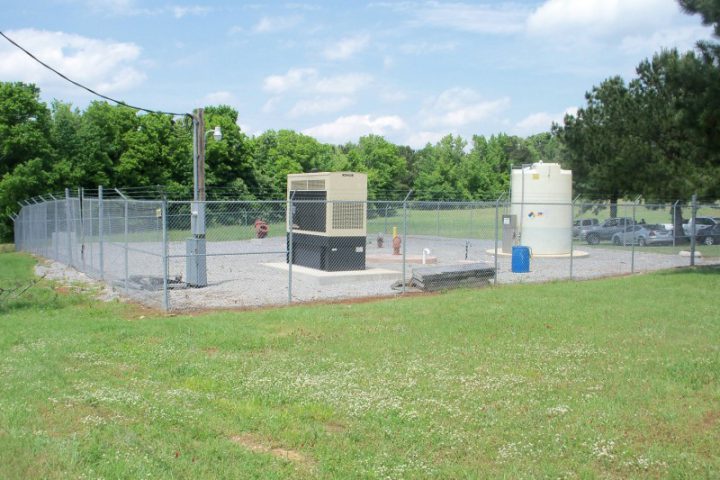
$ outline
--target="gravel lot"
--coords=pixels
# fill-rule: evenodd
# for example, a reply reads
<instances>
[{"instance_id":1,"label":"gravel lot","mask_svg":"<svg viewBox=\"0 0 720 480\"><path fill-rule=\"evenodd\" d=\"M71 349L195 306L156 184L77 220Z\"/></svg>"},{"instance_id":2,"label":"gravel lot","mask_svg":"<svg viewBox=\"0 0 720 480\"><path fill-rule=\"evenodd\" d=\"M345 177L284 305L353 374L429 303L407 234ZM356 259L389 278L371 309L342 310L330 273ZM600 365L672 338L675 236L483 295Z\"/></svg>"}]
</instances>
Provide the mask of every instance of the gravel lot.
<instances>
[{"instance_id":1,"label":"gravel lot","mask_svg":"<svg viewBox=\"0 0 720 480\"><path fill-rule=\"evenodd\" d=\"M208 287L199 289L191 288L171 288L169 295L171 310L193 310L209 308L240 308L288 304L288 272L266 265L285 261L285 237L255 240L208 243L207 250ZM128 272L130 281L125 289L125 252L122 244L108 244L105 248L105 277L116 292L155 307L162 306L162 272L161 243L134 243L128 257ZM589 252L590 256L572 259L573 278L581 279L628 274L633 270L639 272L664 269L689 265L689 258L674 254L654 253L652 247L635 248L634 261L630 251L582 245L581 249ZM398 291L392 288L393 281L385 279L341 280L329 285L321 284L314 278L296 273L293 277L292 296L294 302L324 301L341 299L397 295ZM482 262L494 267L494 256L485 251L494 248L493 240L466 240L424 236L410 236L406 247L408 255L420 256L426 247L441 265L461 264L467 261ZM540 282L570 278L571 262L569 258L553 259L535 257L531 259L531 272L522 274L512 273L510 256L498 256L498 284ZM170 242L169 247L170 260L169 264L170 278L184 279L186 258L172 256L185 254L184 242ZM46 269L50 276L72 280L83 280L84 275L57 262L52 262ZM402 274L402 263L368 263L367 268L379 268L397 271L399 280ZM367 254L390 254L393 250L387 240L384 248L378 249L373 243L367 246ZM98 248L85 255L85 265L98 267ZM697 264L720 263L720 257L701 260ZM407 278L418 265L409 264L406 269ZM88 268L92 276L97 278L99 273Z\"/></svg>"}]
</instances>

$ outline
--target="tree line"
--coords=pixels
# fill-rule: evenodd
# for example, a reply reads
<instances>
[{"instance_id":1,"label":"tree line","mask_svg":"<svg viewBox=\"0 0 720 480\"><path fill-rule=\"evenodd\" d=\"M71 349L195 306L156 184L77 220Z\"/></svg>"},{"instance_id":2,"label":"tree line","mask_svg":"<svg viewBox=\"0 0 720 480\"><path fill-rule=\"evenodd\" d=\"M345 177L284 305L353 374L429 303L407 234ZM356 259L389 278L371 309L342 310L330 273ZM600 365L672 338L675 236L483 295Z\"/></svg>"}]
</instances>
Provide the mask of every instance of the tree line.
<instances>
[{"instance_id":1,"label":"tree line","mask_svg":"<svg viewBox=\"0 0 720 480\"><path fill-rule=\"evenodd\" d=\"M449 135L420 149L396 145L377 135L369 135L343 145L330 145L293 130L269 130L257 136L249 136L238 127L238 112L227 105L205 107L206 129L219 125L224 133L221 142L209 140L206 150L206 182L208 199L228 198L245 199L282 199L285 195L287 174L314 171L356 171L368 173L370 199L396 200L404 198L410 189L414 190L413 198L425 200L465 200L494 199L507 190L510 166L555 157L558 150L557 140L547 133L525 138L509 135L473 136L469 145L462 137ZM19 210L18 202L30 197L77 187L95 188L99 185L135 189L161 186L169 198L192 198L192 120L161 114L141 114L128 107L95 100L84 111L57 100L48 105L40 101L40 91L35 85L20 83L0 83L0 211L3 215L1 235L6 238L12 233L8 215Z\"/></svg>"},{"instance_id":2,"label":"tree line","mask_svg":"<svg viewBox=\"0 0 720 480\"><path fill-rule=\"evenodd\" d=\"M468 141L454 134L419 149L394 144L377 135L368 135L343 145L331 145L291 130L269 130L257 136L249 136L238 127L238 112L228 105L210 106L205 109L206 128L221 126L225 138L219 142L209 141L206 153L206 179L208 198L284 199L286 174L313 171L358 171L368 173L370 199L402 200L411 188L415 200L493 200L508 190L510 166L539 161L558 162L574 171L574 193L616 204L619 199L641 194L647 201L688 199L693 193L712 202L720 197L720 44L702 41L693 51L664 50L641 62L629 83L615 75L586 92L586 104L548 132L524 138L500 133L489 137L475 135ZM158 114L140 114L129 107L94 101L82 111L58 100L48 105L40 100L40 90L32 84L0 82L0 239L12 236L12 224L8 216L19 209L19 200L66 188L106 186L139 188L160 185L170 198L190 198L192 194L192 136L190 119ZM720 36L720 0L678 0L687 13L696 14Z\"/></svg>"}]
</instances>

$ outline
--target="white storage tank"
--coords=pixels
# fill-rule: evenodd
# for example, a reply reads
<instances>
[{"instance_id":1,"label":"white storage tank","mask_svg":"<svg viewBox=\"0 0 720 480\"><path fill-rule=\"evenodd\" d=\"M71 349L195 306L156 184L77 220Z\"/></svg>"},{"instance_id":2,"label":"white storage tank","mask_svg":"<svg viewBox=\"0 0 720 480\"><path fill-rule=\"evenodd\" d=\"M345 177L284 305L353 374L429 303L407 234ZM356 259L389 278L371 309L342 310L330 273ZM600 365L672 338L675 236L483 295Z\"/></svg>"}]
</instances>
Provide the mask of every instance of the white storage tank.
<instances>
[{"instance_id":1,"label":"white storage tank","mask_svg":"<svg viewBox=\"0 0 720 480\"><path fill-rule=\"evenodd\" d=\"M530 247L534 255L561 255L570 253L572 237L572 171L562 169L558 163L538 163L511 170L511 213L517 216L518 244Z\"/></svg>"}]
</instances>

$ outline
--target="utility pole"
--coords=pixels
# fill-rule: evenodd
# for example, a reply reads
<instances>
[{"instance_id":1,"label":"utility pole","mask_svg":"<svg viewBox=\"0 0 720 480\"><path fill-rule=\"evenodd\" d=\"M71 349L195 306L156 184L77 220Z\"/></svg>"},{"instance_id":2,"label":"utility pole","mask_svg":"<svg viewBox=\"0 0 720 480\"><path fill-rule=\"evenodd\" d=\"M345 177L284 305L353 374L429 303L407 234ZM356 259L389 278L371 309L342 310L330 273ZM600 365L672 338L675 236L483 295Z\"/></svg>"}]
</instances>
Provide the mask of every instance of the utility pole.
<instances>
[{"instance_id":1,"label":"utility pole","mask_svg":"<svg viewBox=\"0 0 720 480\"><path fill-rule=\"evenodd\" d=\"M193 169L194 177L193 202L191 206L191 228L193 237L186 240L186 278L187 284L193 287L207 287L206 252L205 203L205 141L204 112L203 108L197 108L192 116L193 128Z\"/></svg>"},{"instance_id":2,"label":"utility pole","mask_svg":"<svg viewBox=\"0 0 720 480\"><path fill-rule=\"evenodd\" d=\"M213 134L213 138L219 142L222 138L221 126L216 126L213 130L205 131L204 110L198 107L192 116L193 126L193 201L191 207L191 228L193 237L186 240L186 281L189 286L198 287L207 287L206 252L206 240L205 209L206 205L205 176L205 147L208 134Z\"/></svg>"},{"instance_id":3,"label":"utility pole","mask_svg":"<svg viewBox=\"0 0 720 480\"><path fill-rule=\"evenodd\" d=\"M196 118L194 131L197 139L197 151L195 156L197 164L197 197L194 201L205 202L206 200L205 185L205 150L206 138L204 124L204 109L198 108L195 112L195 116Z\"/></svg>"}]
</instances>

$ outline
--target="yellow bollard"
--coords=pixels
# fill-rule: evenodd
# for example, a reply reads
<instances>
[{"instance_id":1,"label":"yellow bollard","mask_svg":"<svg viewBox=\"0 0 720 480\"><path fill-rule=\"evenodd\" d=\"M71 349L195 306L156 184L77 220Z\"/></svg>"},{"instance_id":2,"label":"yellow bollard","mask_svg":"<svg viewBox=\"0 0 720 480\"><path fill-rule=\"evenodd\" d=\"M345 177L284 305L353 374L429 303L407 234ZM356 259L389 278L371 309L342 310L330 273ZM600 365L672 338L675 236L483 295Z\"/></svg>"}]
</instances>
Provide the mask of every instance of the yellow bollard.
<instances>
[{"instance_id":1,"label":"yellow bollard","mask_svg":"<svg viewBox=\"0 0 720 480\"><path fill-rule=\"evenodd\" d=\"M393 227L393 243L392 241L393 249L393 255L400 255L400 248L402 240L401 239L398 235L397 232L397 227Z\"/></svg>"}]
</instances>

